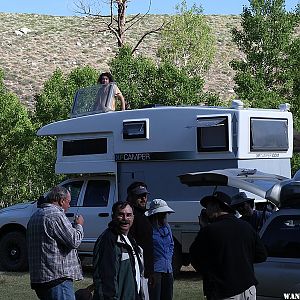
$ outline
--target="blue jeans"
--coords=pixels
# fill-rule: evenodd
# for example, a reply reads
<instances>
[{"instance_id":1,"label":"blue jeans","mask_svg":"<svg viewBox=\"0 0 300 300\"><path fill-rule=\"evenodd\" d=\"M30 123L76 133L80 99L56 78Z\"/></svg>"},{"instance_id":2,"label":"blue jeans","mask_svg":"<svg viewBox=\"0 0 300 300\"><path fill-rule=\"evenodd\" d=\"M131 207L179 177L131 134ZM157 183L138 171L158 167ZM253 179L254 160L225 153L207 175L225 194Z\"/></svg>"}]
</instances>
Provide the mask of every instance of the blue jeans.
<instances>
[{"instance_id":1,"label":"blue jeans","mask_svg":"<svg viewBox=\"0 0 300 300\"><path fill-rule=\"evenodd\" d=\"M75 300L75 296L74 292L73 281L71 280L65 280L65 281L51 288L47 289L36 289L35 291L37 295L40 300Z\"/></svg>"},{"instance_id":2,"label":"blue jeans","mask_svg":"<svg viewBox=\"0 0 300 300\"><path fill-rule=\"evenodd\" d=\"M173 273L163 273L155 272L154 275L154 287L149 288L149 296L150 300L172 300L173 298Z\"/></svg>"}]
</instances>

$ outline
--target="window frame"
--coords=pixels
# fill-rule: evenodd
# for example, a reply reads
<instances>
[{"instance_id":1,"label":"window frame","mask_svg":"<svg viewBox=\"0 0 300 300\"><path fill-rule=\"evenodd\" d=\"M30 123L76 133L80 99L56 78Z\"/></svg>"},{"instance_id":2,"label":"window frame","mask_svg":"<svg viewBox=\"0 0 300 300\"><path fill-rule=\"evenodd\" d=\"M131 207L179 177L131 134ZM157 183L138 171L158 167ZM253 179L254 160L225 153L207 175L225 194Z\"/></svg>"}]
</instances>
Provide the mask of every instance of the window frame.
<instances>
[{"instance_id":1,"label":"window frame","mask_svg":"<svg viewBox=\"0 0 300 300\"><path fill-rule=\"evenodd\" d=\"M206 116L197 116L196 136L197 144L197 151L200 152L213 152L228 151L230 150L229 127L230 122L229 117L228 115L222 115L208 116L204 115ZM225 144L222 146L205 146L202 139L203 135L204 128L210 128L219 127L220 125L224 126L224 140ZM215 119L215 121L219 119L223 119L223 120L213 125L209 126L199 126L199 121L207 122L211 121L212 124Z\"/></svg>"},{"instance_id":2,"label":"window frame","mask_svg":"<svg viewBox=\"0 0 300 300\"><path fill-rule=\"evenodd\" d=\"M149 119L147 118L143 118L145 119L131 119L123 120L122 133L123 140L143 139L149 139ZM144 131L140 134L135 134L135 135L128 133L125 127L127 126L125 125L135 125L138 124L143 124Z\"/></svg>"},{"instance_id":3,"label":"window frame","mask_svg":"<svg viewBox=\"0 0 300 300\"><path fill-rule=\"evenodd\" d=\"M66 157L79 156L77 155L83 156L92 155L107 154L108 146L108 142L106 137L97 137L97 138L75 139L62 140L62 157ZM80 146L80 151L76 150L75 152L76 147L79 147L75 144L79 144L79 143L83 143ZM93 151L88 151L91 146L93 147ZM90 145L88 144L92 144L92 140L96 144L94 145ZM67 144L69 148L65 149ZM96 142L100 143L97 146ZM75 143L72 146L71 143ZM66 151L70 151L67 154ZM87 143L85 145L84 142L85 142ZM97 150L99 151L94 151Z\"/></svg>"},{"instance_id":4,"label":"window frame","mask_svg":"<svg viewBox=\"0 0 300 300\"><path fill-rule=\"evenodd\" d=\"M250 117L250 152L260 152L281 151L288 151L289 149L289 140L288 123L288 119L286 118L274 118ZM264 122L262 121L268 122L272 121L274 122L272 123L281 121L282 122L284 121L286 124L285 128L286 134L284 137L285 139L284 144L285 142L285 146L277 146L270 147L272 146L256 145L255 139L256 140L261 139L262 141L263 137L257 137L258 134L264 133L265 135L270 135L270 132L268 131L269 134L266 134L266 132L267 126L265 126L264 130L255 130L255 126L254 121L260 122ZM274 137L278 138L279 134L278 135L278 130L276 130L276 134L273 134Z\"/></svg>"}]
</instances>

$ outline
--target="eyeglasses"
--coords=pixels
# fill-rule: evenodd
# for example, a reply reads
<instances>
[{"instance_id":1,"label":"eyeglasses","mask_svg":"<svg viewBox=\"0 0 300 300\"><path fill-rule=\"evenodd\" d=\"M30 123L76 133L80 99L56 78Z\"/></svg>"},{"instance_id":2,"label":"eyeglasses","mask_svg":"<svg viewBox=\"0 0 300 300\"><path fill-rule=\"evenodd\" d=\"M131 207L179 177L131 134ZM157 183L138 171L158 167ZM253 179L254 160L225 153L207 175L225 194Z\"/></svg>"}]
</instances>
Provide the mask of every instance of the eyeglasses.
<instances>
[{"instance_id":1,"label":"eyeglasses","mask_svg":"<svg viewBox=\"0 0 300 300\"><path fill-rule=\"evenodd\" d=\"M136 197L137 199L142 198L146 198L148 194L147 193L143 193L143 194L136 195Z\"/></svg>"},{"instance_id":2,"label":"eyeglasses","mask_svg":"<svg viewBox=\"0 0 300 300\"><path fill-rule=\"evenodd\" d=\"M123 213L118 213L116 217L120 219L132 219L133 218L133 214L131 213L125 213L127 214Z\"/></svg>"}]
</instances>

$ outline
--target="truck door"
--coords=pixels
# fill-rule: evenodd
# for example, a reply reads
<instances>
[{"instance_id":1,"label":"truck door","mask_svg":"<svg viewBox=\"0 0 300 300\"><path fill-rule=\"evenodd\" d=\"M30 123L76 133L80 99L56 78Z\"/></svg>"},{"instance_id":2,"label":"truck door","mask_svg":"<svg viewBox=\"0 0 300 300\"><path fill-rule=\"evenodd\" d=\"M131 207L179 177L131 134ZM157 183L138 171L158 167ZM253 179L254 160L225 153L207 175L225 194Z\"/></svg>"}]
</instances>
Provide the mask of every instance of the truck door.
<instances>
[{"instance_id":1,"label":"truck door","mask_svg":"<svg viewBox=\"0 0 300 300\"><path fill-rule=\"evenodd\" d=\"M81 200L82 200L78 209L77 213L82 215L84 218L84 238L80 247L80 252L82 253L91 254L93 250L94 244L98 237L106 228L111 219L111 210L115 195L115 183L111 178L107 177L108 178L102 177L104 178L92 178L85 181L84 189L84 193Z\"/></svg>"}]
</instances>

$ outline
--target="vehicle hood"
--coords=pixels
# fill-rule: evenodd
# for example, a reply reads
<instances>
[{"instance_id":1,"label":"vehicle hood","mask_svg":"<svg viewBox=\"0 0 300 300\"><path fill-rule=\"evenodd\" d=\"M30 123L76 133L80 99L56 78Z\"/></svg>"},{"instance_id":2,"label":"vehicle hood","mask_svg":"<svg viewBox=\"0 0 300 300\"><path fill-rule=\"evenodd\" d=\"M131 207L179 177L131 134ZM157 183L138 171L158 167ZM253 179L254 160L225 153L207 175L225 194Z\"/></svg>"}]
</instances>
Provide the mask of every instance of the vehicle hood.
<instances>
[{"instance_id":1,"label":"vehicle hood","mask_svg":"<svg viewBox=\"0 0 300 300\"><path fill-rule=\"evenodd\" d=\"M280 206L281 188L294 180L278 175L261 172L255 169L244 169L236 168L234 169L229 169L215 170L204 172L187 173L179 176L181 183L191 186L228 186L244 190L260 197L268 200L277 206Z\"/></svg>"},{"instance_id":2,"label":"vehicle hood","mask_svg":"<svg viewBox=\"0 0 300 300\"><path fill-rule=\"evenodd\" d=\"M19 210L30 209L34 207L36 202L37 201L34 201L30 202L16 204L2 209L0 209L0 214L14 211Z\"/></svg>"}]
</instances>

